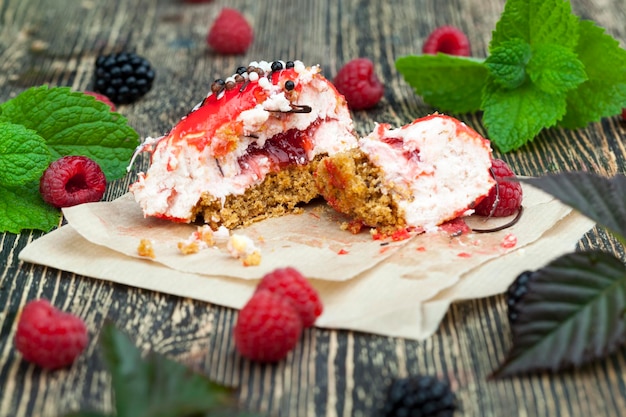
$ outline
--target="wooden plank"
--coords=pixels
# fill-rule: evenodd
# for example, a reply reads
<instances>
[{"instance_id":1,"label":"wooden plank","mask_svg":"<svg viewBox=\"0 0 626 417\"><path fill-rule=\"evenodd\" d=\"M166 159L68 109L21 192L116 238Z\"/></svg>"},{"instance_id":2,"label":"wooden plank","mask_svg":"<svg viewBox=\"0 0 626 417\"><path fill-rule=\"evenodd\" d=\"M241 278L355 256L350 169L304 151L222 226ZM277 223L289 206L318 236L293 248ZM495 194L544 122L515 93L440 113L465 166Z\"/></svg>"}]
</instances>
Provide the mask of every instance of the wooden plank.
<instances>
[{"instance_id":1,"label":"wooden plank","mask_svg":"<svg viewBox=\"0 0 626 417\"><path fill-rule=\"evenodd\" d=\"M297 349L285 361L270 367L243 362L233 351L232 328L237 312L196 301L130 288L20 262L16 254L41 232L0 235L0 416L57 416L72 409L89 408L112 412L110 380L99 356L96 341L103 323L108 318L134 337L143 350L152 349L201 369L217 381L241 387L240 400L246 407L276 415L345 417L371 415L382 399L385 385L393 377L423 372L449 378L465 416L531 415L536 416L560 416L619 415L626 407L626 359L624 349L606 360L575 371L555 376L545 374L495 381L487 379L511 345L503 296L453 304L438 333L426 341L418 342L343 331L308 329ZM237 66L253 60L300 59L310 64L319 63L331 79L343 63L359 55L373 59L388 91L377 109L354 114L359 133L369 132L376 120L400 125L432 111L393 70L396 57L418 52L431 29L443 24L455 24L468 33L475 56L486 56L491 31L504 7L504 0L424 0L301 2L285 0L214 2L192 6L177 0L51 0L0 0L0 99L7 100L27 87L44 84L69 86L77 90L91 89L93 62L98 54L123 49L134 50L150 59L158 70L155 87L140 103L119 108L143 137L164 133L207 92L212 80L231 74ZM609 175L625 171L624 124L616 116L577 131L546 131L525 149L501 156L520 174L531 175L570 169L586 169ZM46 373L22 361L12 346L17 312L28 300L46 296L56 305L85 317L92 340L86 353L68 370ZM245 56L219 57L207 50L204 39L210 23L223 5L240 8L255 28L255 42ZM626 13L621 0L573 0L573 9L583 17L596 20L624 45L626 41ZM602 232L592 232L582 240L581 247L600 247L623 255L623 249ZM112 199L124 193L134 178L130 176L111 184L105 198ZM478 114L456 115L484 134ZM147 166L143 157L135 169Z\"/></svg>"}]
</instances>

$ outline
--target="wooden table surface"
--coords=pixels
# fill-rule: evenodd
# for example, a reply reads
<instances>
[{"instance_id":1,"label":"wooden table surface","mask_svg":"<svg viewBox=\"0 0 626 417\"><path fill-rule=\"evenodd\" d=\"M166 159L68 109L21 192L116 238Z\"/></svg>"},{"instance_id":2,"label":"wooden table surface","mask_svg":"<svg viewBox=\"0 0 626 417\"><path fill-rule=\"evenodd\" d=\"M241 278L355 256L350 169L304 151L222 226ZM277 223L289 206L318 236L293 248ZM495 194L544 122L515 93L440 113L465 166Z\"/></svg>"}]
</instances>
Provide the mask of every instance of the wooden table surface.
<instances>
[{"instance_id":1,"label":"wooden table surface","mask_svg":"<svg viewBox=\"0 0 626 417\"><path fill-rule=\"evenodd\" d=\"M255 365L237 358L232 352L231 328L237 315L233 310L200 302L105 282L19 261L18 252L43 233L27 231L19 235L4 234L0 238L0 417L57 416L80 407L112 411L109 377L98 354L97 337L107 317L132 336L143 350L152 349L201 369L216 381L241 386L240 400L246 407L272 415L293 416L371 416L385 384L392 377L420 373L435 374L449 379L460 403L460 416L626 416L626 350L584 368L556 375L543 374L500 380L486 379L511 346L503 296L453 304L435 336L421 342L349 332L314 329L306 331L299 346L288 359L273 366ZM437 25L454 24L468 33L474 56L485 57L492 30L504 7L504 0L414 0L362 1L219 0L196 5L173 0L0 0L0 98L3 102L28 87L45 84L91 90L93 63L98 54L124 49L133 50L148 58L158 70L155 86L145 98L135 104L118 108L142 137L163 134L207 92L212 81L253 60L300 59L309 64L319 63L330 79L347 60L362 56L371 58L386 86L385 98L375 110L353 113L359 133L369 132L375 120L400 125L433 111L406 85L393 66L396 57L419 52L424 39ZM624 171L625 150L622 141L626 127L617 115L578 131L549 130L524 149L501 156L520 174L534 175L563 170L586 169L609 175ZM45 296L55 305L86 318L92 339L87 351L71 368L49 373L23 362L13 347L17 312L28 300ZM241 10L253 25L256 38L245 56L218 56L206 50L205 37L210 23L225 4ZM571 0L578 16L595 20L624 45L626 41L626 9L622 0ZM581 239L580 247L599 247L622 254L603 234L594 231ZM105 199L114 199L126 191L133 175L110 184ZM456 115L484 134L479 114Z\"/></svg>"}]
</instances>

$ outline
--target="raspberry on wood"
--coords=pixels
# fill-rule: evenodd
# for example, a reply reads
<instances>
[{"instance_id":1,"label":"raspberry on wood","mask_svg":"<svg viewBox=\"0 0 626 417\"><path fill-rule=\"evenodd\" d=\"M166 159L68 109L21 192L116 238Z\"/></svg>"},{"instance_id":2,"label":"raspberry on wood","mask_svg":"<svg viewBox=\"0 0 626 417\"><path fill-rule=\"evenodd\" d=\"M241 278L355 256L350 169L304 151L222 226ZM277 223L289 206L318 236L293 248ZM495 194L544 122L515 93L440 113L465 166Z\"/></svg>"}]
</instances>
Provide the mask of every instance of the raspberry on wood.
<instances>
[{"instance_id":1,"label":"raspberry on wood","mask_svg":"<svg viewBox=\"0 0 626 417\"><path fill-rule=\"evenodd\" d=\"M103 103L108 105L110 107L111 111L115 112L116 110L115 104L106 96L102 94L96 92L90 91L85 91L82 93L92 96L97 100Z\"/></svg>"},{"instance_id":2,"label":"raspberry on wood","mask_svg":"<svg viewBox=\"0 0 626 417\"><path fill-rule=\"evenodd\" d=\"M40 180L39 190L44 201L58 208L68 207L84 203L100 201L106 189L106 177L99 165L90 158L83 156L65 156L51 163L49 167L45 170Z\"/></svg>"},{"instance_id":3,"label":"raspberry on wood","mask_svg":"<svg viewBox=\"0 0 626 417\"><path fill-rule=\"evenodd\" d=\"M33 363L47 369L56 369L71 365L84 350L88 343L88 332L85 324L82 319L69 313L62 312L50 304L48 300L40 299L29 302L23 309L19 317L14 343L17 349L26 361Z\"/></svg>"},{"instance_id":4,"label":"raspberry on wood","mask_svg":"<svg viewBox=\"0 0 626 417\"><path fill-rule=\"evenodd\" d=\"M265 275L257 287L257 291L264 290L268 290L288 300L300 315L304 327L307 328L314 325L316 318L320 316L323 310L323 306L320 298L317 292L303 275L299 271L292 267L279 268Z\"/></svg>"},{"instance_id":5,"label":"raspberry on wood","mask_svg":"<svg viewBox=\"0 0 626 417\"><path fill-rule=\"evenodd\" d=\"M423 46L423 54L429 54L444 53L449 55L466 56L470 56L470 44L468 39L464 32L457 28L452 26L442 26L435 29L426 40Z\"/></svg>"},{"instance_id":6,"label":"raspberry on wood","mask_svg":"<svg viewBox=\"0 0 626 417\"><path fill-rule=\"evenodd\" d=\"M303 329L302 322L298 313L288 300L268 290L263 289L255 292L244 307L240 311L234 330L235 347L240 355L254 361L263 362L275 362L284 358L297 344Z\"/></svg>"},{"instance_id":7,"label":"raspberry on wood","mask_svg":"<svg viewBox=\"0 0 626 417\"><path fill-rule=\"evenodd\" d=\"M370 59L364 58L357 58L348 62L342 67L334 78L333 82L338 91L345 97L349 107L354 110L362 110L371 108L378 104L384 94L384 86L374 71L374 64Z\"/></svg>"},{"instance_id":8,"label":"raspberry on wood","mask_svg":"<svg viewBox=\"0 0 626 417\"><path fill-rule=\"evenodd\" d=\"M95 66L95 81L94 85L95 91L108 97L112 101L117 104L129 104L134 102L145 95L151 89L155 76L155 72L150 63L147 59L132 52L122 52L99 56L96 61Z\"/></svg>"},{"instance_id":9,"label":"raspberry on wood","mask_svg":"<svg viewBox=\"0 0 626 417\"><path fill-rule=\"evenodd\" d=\"M254 35L252 27L240 12L236 9L225 7L221 11L211 26L207 35L207 43L216 53L227 55L242 54L246 51L253 41Z\"/></svg>"}]
</instances>

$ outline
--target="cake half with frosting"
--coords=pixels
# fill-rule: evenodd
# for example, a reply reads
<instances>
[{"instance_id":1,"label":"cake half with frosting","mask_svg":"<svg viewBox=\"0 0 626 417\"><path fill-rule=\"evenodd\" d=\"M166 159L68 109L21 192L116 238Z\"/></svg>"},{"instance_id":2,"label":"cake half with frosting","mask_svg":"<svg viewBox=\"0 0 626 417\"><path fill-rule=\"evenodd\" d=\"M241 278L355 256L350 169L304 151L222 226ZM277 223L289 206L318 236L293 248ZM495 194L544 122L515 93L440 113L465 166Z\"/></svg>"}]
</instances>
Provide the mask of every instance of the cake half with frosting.
<instances>
[{"instance_id":1,"label":"cake half with frosting","mask_svg":"<svg viewBox=\"0 0 626 417\"><path fill-rule=\"evenodd\" d=\"M321 73L319 66L307 67L301 62L261 61L239 68L231 77L214 81L208 96L163 137L146 140L139 150L152 153L149 167L130 188L145 215L181 222L202 221L215 229L223 225L230 229L269 217L274 217L298 210L301 205L318 196L314 174L320 159L357 146L357 139L345 99Z\"/></svg>"},{"instance_id":2,"label":"cake half with frosting","mask_svg":"<svg viewBox=\"0 0 626 417\"><path fill-rule=\"evenodd\" d=\"M444 222L470 213L475 204L487 195L495 182L490 174L491 162L490 142L461 122L451 117L435 114L399 128L392 128L387 124L378 124L372 133L358 141L358 147L323 158L317 168L316 181L320 193L334 209L351 217L353 221L386 233L408 228L425 231L432 230Z\"/></svg>"}]
</instances>

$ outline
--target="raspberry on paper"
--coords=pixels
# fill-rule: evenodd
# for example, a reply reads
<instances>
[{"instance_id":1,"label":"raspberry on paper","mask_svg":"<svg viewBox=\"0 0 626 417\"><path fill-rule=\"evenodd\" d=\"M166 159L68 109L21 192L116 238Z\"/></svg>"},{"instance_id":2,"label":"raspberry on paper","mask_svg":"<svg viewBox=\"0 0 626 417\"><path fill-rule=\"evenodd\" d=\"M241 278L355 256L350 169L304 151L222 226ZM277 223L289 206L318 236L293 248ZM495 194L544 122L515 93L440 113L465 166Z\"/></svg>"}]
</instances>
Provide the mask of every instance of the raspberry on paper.
<instances>
[{"instance_id":1,"label":"raspberry on paper","mask_svg":"<svg viewBox=\"0 0 626 417\"><path fill-rule=\"evenodd\" d=\"M76 316L59 310L50 304L48 300L40 299L29 302L20 313L15 339L15 346L25 360L47 369L56 369L71 365L83 351L88 343L88 332L83 320Z\"/></svg>"},{"instance_id":2,"label":"raspberry on paper","mask_svg":"<svg viewBox=\"0 0 626 417\"><path fill-rule=\"evenodd\" d=\"M43 199L48 203L57 208L68 207L84 203L100 201L106 189L106 177L99 165L90 158L83 156L65 156L51 163L44 172L40 180L39 189Z\"/></svg>"},{"instance_id":3,"label":"raspberry on paper","mask_svg":"<svg viewBox=\"0 0 626 417\"><path fill-rule=\"evenodd\" d=\"M252 27L238 10L232 8L224 7L211 26L207 36L207 42L209 46L219 54L229 55L242 54L246 51L253 41L254 36Z\"/></svg>"},{"instance_id":4,"label":"raspberry on paper","mask_svg":"<svg viewBox=\"0 0 626 417\"><path fill-rule=\"evenodd\" d=\"M435 54L439 52L450 55L463 56L470 56L470 44L466 35L458 28L451 26L442 26L435 29L426 40L423 47L423 54Z\"/></svg>"},{"instance_id":5,"label":"raspberry on paper","mask_svg":"<svg viewBox=\"0 0 626 417\"><path fill-rule=\"evenodd\" d=\"M516 176L507 164L503 160L497 159L492 159L492 175L497 183L490 191L486 198L480 201L475 208L475 213L482 216L499 217L504 217L512 215L519 211L522 202L523 194L521 184L516 180Z\"/></svg>"},{"instance_id":6,"label":"raspberry on paper","mask_svg":"<svg viewBox=\"0 0 626 417\"><path fill-rule=\"evenodd\" d=\"M303 275L293 267L287 267L285 268L279 268L265 275L257 287L257 291L264 290L268 290L290 301L300 316L304 327L307 328L314 325L316 318L320 316L323 310L323 305L317 292Z\"/></svg>"},{"instance_id":7,"label":"raspberry on paper","mask_svg":"<svg viewBox=\"0 0 626 417\"><path fill-rule=\"evenodd\" d=\"M255 292L248 302L240 311L234 330L235 346L240 355L254 361L263 362L275 362L284 358L297 344L303 329L302 322L298 313L287 299L264 289Z\"/></svg>"},{"instance_id":8,"label":"raspberry on paper","mask_svg":"<svg viewBox=\"0 0 626 417\"><path fill-rule=\"evenodd\" d=\"M342 67L334 78L333 82L338 91L345 96L349 107L354 110L362 110L371 108L378 104L384 93L384 87L374 71L374 64L370 59L364 58L357 58L348 62Z\"/></svg>"}]
</instances>

